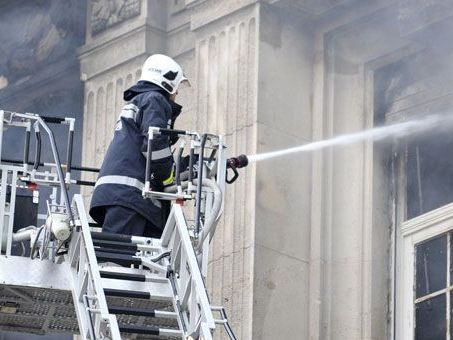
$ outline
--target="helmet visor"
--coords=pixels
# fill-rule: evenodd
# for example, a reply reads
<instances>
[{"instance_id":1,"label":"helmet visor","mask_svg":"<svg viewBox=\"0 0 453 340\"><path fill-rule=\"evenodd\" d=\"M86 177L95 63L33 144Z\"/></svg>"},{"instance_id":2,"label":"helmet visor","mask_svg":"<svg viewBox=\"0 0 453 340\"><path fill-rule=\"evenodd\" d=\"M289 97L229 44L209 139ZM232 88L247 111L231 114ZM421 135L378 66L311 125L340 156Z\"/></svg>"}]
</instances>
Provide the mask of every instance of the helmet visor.
<instances>
[{"instance_id":1,"label":"helmet visor","mask_svg":"<svg viewBox=\"0 0 453 340\"><path fill-rule=\"evenodd\" d=\"M179 84L178 89L179 90L189 87L191 87L191 84L189 80L185 76L184 74Z\"/></svg>"}]
</instances>

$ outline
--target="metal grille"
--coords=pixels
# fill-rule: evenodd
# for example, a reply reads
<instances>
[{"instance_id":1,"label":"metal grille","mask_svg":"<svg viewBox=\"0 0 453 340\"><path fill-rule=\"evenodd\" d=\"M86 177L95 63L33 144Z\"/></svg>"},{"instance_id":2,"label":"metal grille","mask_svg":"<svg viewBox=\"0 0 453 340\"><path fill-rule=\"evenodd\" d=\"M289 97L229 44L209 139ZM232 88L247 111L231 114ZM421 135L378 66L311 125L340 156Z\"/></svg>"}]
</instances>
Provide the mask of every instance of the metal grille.
<instances>
[{"instance_id":1,"label":"metal grille","mask_svg":"<svg viewBox=\"0 0 453 340\"><path fill-rule=\"evenodd\" d=\"M78 324L73 303L71 291L62 291L62 290L12 286L0 286L0 329L10 331L43 334L50 332L63 333L79 333ZM173 311L173 306L171 302L154 301L150 300L113 297L107 299L110 306L129 307L144 309L155 309L165 311ZM155 318L139 316L117 315L119 324L152 326L178 329L177 319L156 317ZM157 337L142 335L138 336L134 335L135 339L151 339ZM126 338L130 335L125 334Z\"/></svg>"},{"instance_id":2,"label":"metal grille","mask_svg":"<svg viewBox=\"0 0 453 340\"><path fill-rule=\"evenodd\" d=\"M136 299L120 297L111 297L107 297L108 306L112 307L114 306L117 307L128 307L140 309L155 309L165 311L173 311L173 305L171 301L166 302L164 301L157 301L141 299Z\"/></svg>"},{"instance_id":3,"label":"metal grille","mask_svg":"<svg viewBox=\"0 0 453 340\"><path fill-rule=\"evenodd\" d=\"M48 332L71 333L78 333L78 324L73 305L71 292L62 290L12 286L0 286L0 329L21 332L43 334Z\"/></svg>"}]
</instances>

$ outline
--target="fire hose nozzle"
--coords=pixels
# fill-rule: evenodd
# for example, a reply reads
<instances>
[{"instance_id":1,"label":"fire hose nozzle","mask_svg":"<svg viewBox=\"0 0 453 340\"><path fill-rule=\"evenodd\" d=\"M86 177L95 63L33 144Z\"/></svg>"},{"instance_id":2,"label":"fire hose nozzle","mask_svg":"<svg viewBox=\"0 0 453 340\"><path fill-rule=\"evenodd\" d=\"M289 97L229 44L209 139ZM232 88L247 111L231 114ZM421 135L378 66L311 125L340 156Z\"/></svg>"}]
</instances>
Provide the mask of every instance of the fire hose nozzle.
<instances>
[{"instance_id":1,"label":"fire hose nozzle","mask_svg":"<svg viewBox=\"0 0 453 340\"><path fill-rule=\"evenodd\" d=\"M239 155L240 156L229 158L227 161L227 166L231 168L233 167L238 168L242 168L247 166L249 162L247 156L243 154Z\"/></svg>"},{"instance_id":2,"label":"fire hose nozzle","mask_svg":"<svg viewBox=\"0 0 453 340\"><path fill-rule=\"evenodd\" d=\"M231 169L232 170L234 174L232 178L226 178L226 182L229 184L233 183L239 176L239 174L237 170L237 168L241 168L246 167L249 163L247 156L243 154L241 154L241 155L227 159L227 169Z\"/></svg>"}]
</instances>

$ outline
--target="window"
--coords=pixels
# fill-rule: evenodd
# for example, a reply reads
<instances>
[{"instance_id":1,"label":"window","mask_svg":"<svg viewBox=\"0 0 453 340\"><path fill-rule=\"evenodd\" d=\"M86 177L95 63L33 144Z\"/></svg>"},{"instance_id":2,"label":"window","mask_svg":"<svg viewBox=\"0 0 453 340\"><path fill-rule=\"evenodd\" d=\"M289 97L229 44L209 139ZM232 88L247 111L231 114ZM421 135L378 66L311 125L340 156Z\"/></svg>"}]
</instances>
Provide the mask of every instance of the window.
<instances>
[{"instance_id":1,"label":"window","mask_svg":"<svg viewBox=\"0 0 453 340\"><path fill-rule=\"evenodd\" d=\"M452 273L453 245L453 203L402 223L401 227L402 237L401 261L397 267L398 283L397 300L398 316L398 339L414 339L418 340L449 339L449 334L453 332L452 311L453 277Z\"/></svg>"},{"instance_id":2,"label":"window","mask_svg":"<svg viewBox=\"0 0 453 340\"><path fill-rule=\"evenodd\" d=\"M449 127L439 127L435 131L394 141L389 158L383 158L383 164L388 167L392 220L394 231L392 235L392 248L395 264L391 289L391 307L394 314L395 338L404 340L449 339L453 333L452 308L453 280L451 272L453 253L453 157L453 135ZM425 51L404 58L393 64L386 65L375 74L375 123L406 121L431 114L449 112L453 106L453 86L451 82L451 74L447 74L429 51ZM432 67L429 73L423 73L427 68L421 65L437 65ZM439 54L440 59L446 56Z\"/></svg>"},{"instance_id":3,"label":"window","mask_svg":"<svg viewBox=\"0 0 453 340\"><path fill-rule=\"evenodd\" d=\"M452 233L448 232L434 238L415 245L415 265L416 269L415 278L415 298L414 302L415 314L415 339L442 339L446 337L446 331L451 319L449 310L451 289L450 269L451 249L451 237Z\"/></svg>"},{"instance_id":4,"label":"window","mask_svg":"<svg viewBox=\"0 0 453 340\"><path fill-rule=\"evenodd\" d=\"M396 338L421 340L442 339L450 339L450 333L453 329L451 302L453 291L452 262L453 254L453 180L453 159L450 155L453 148L453 138L450 132L440 129L436 132L410 138L400 144L399 155L394 161L394 178L396 178L395 198L399 214L396 224L398 239L396 247L397 255L397 294L396 299L397 319L397 328L404 327L404 335Z\"/></svg>"}]
</instances>

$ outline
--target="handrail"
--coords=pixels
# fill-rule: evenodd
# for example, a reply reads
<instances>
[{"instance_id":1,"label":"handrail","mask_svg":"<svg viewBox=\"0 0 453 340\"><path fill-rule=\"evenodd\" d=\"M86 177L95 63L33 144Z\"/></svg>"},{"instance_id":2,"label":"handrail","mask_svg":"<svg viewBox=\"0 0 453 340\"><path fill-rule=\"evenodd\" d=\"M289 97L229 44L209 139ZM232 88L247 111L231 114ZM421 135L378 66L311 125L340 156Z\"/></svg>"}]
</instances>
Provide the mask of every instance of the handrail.
<instances>
[{"instance_id":1,"label":"handrail","mask_svg":"<svg viewBox=\"0 0 453 340\"><path fill-rule=\"evenodd\" d=\"M85 335L92 333L100 338L115 340L121 340L116 316L109 313L103 288L101 284L101 278L100 273L88 222L83 202L83 198L80 194L76 194L73 199L74 207L77 217L78 231L74 231L71 240L69 258L71 269L75 284L73 288L73 294L75 306L79 321ZM96 307L91 308L88 304L90 299Z\"/></svg>"},{"instance_id":2,"label":"handrail","mask_svg":"<svg viewBox=\"0 0 453 340\"><path fill-rule=\"evenodd\" d=\"M210 214L205 221L203 228L198 236L198 243L196 249L197 252L200 252L204 242L208 235L213 235L211 234L215 231L215 227L218 221L218 217L221 211L223 201L222 194L221 190L215 181L207 178L204 178L199 186L198 178L193 181L201 189L203 187L212 191L213 193L213 197L212 206ZM165 189L165 192L176 192L178 187L172 186ZM182 190L188 188L189 181L184 181L181 185Z\"/></svg>"},{"instance_id":3,"label":"handrail","mask_svg":"<svg viewBox=\"0 0 453 340\"><path fill-rule=\"evenodd\" d=\"M173 205L163 234L161 240L163 248L170 250L170 265L171 273L176 273L179 275L169 275L176 293L175 296L180 297L177 304L179 311L186 326L186 330L189 334L196 333L200 333L202 324L210 331L204 331L204 339L208 340L212 339L211 333L215 330L215 323L203 279L200 271L195 253L191 242L187 225L181 206L177 204Z\"/></svg>"},{"instance_id":4,"label":"handrail","mask_svg":"<svg viewBox=\"0 0 453 340\"><path fill-rule=\"evenodd\" d=\"M16 117L22 118L28 120L35 120L35 131L37 138L37 152L34 167L35 171L40 162L41 144L41 140L39 128L39 125L43 127L47 134L50 142L53 156L55 162L55 166L61 191L62 192L67 214L69 219L70 226L74 226L74 220L71 208L68 191L66 187L65 178L63 174L61 163L53 132L49 127L44 119L39 116L35 114L29 113L19 113L7 111L2 111L10 114L11 118Z\"/></svg>"}]
</instances>

